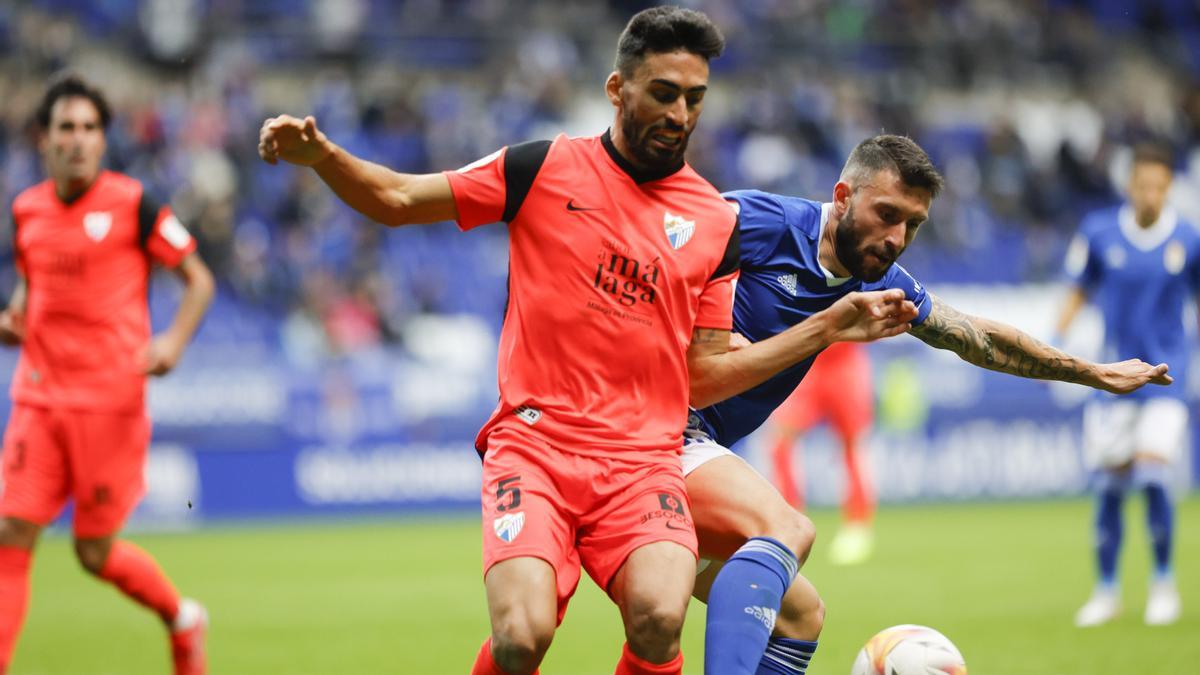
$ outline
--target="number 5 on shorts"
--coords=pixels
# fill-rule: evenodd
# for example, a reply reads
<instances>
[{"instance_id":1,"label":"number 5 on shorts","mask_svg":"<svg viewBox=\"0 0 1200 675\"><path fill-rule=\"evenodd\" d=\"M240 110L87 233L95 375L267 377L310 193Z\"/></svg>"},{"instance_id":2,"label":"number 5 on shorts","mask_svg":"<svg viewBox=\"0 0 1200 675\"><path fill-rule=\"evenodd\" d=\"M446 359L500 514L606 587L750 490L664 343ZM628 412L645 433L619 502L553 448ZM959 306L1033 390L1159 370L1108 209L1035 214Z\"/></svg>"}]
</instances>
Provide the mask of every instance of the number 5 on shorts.
<instances>
[{"instance_id":1,"label":"number 5 on shorts","mask_svg":"<svg viewBox=\"0 0 1200 675\"><path fill-rule=\"evenodd\" d=\"M518 508L521 502L521 493L519 485L521 478L520 476L515 476L498 481L496 496L498 512L503 512ZM511 499L506 505L504 502L506 493L511 495Z\"/></svg>"}]
</instances>

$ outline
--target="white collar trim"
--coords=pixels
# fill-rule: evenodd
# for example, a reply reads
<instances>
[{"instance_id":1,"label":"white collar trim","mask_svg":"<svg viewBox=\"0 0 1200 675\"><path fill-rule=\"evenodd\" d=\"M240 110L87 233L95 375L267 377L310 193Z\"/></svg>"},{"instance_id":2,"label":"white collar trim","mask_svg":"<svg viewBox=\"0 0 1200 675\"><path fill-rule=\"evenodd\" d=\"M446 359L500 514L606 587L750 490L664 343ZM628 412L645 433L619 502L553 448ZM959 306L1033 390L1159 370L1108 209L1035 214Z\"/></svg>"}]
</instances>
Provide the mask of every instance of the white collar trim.
<instances>
[{"instance_id":1,"label":"white collar trim","mask_svg":"<svg viewBox=\"0 0 1200 675\"><path fill-rule=\"evenodd\" d=\"M821 217L817 240L816 263L823 274L828 287L841 286L854 277L837 277L823 266L820 261L820 245L829 216L832 207L832 203L823 203L821 210Z\"/></svg>"},{"instance_id":2,"label":"white collar trim","mask_svg":"<svg viewBox=\"0 0 1200 675\"><path fill-rule=\"evenodd\" d=\"M1123 235L1130 244L1143 251L1149 251L1155 249L1167 240L1175 230L1178 219L1177 213L1171 207L1165 207L1155 222L1149 228L1142 228L1137 223L1131 206L1126 205L1121 207L1118 213L1118 224Z\"/></svg>"}]
</instances>

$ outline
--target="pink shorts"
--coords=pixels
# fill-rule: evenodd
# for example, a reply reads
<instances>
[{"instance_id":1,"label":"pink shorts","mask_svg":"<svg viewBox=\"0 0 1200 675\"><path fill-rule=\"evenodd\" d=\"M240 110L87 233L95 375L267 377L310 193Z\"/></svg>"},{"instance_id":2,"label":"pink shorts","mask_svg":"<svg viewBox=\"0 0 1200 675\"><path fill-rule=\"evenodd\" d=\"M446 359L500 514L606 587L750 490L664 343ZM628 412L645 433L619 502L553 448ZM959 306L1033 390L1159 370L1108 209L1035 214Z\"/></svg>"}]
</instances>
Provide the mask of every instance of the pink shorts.
<instances>
[{"instance_id":1,"label":"pink shorts","mask_svg":"<svg viewBox=\"0 0 1200 675\"><path fill-rule=\"evenodd\" d=\"M3 485L0 500L0 514L29 521L44 526L52 522L61 512L69 498L75 499L73 530L81 538L107 537L118 532L144 493L144 468L150 436L150 420L144 413L122 414L73 410L58 410L15 404L3 440L2 467Z\"/></svg>"},{"instance_id":2,"label":"pink shorts","mask_svg":"<svg viewBox=\"0 0 1200 675\"><path fill-rule=\"evenodd\" d=\"M547 561L556 571L559 623L579 581L581 565L601 588L606 590L632 550L657 541L674 541L697 555L697 540L678 455L672 451L651 454L631 452L629 458L596 457L565 452L534 436L513 429L500 428L490 432L483 468L482 504L484 573L498 562L517 557L536 557Z\"/></svg>"}]
</instances>

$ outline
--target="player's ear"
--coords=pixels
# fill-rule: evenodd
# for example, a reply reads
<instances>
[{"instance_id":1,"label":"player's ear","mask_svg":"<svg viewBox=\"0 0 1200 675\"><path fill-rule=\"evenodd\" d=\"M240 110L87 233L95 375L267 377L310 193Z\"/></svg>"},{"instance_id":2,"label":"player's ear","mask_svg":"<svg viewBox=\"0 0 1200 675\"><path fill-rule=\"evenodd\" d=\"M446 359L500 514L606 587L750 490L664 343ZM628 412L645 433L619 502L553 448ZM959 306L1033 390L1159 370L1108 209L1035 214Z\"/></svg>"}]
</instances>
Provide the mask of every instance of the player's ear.
<instances>
[{"instance_id":1,"label":"player's ear","mask_svg":"<svg viewBox=\"0 0 1200 675\"><path fill-rule=\"evenodd\" d=\"M624 80L619 71L614 70L608 77L605 84L606 95L612 105L619 108L621 105L621 87L623 86Z\"/></svg>"},{"instance_id":2,"label":"player's ear","mask_svg":"<svg viewBox=\"0 0 1200 675\"><path fill-rule=\"evenodd\" d=\"M833 192L833 205L838 214L844 213L850 207L850 201L853 191L850 185L845 180L840 180L835 186Z\"/></svg>"}]
</instances>

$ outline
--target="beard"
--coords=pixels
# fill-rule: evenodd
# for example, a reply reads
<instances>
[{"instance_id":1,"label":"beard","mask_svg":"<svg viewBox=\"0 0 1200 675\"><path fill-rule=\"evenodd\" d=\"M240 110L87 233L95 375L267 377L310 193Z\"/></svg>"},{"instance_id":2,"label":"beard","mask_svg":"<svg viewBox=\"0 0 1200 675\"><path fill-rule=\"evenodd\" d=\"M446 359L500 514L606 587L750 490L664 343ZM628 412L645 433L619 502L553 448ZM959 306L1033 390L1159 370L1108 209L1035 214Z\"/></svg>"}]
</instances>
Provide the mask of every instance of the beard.
<instances>
[{"instance_id":1,"label":"beard","mask_svg":"<svg viewBox=\"0 0 1200 675\"><path fill-rule=\"evenodd\" d=\"M844 215L835 234L835 252L839 261L844 265L854 278L871 283L879 281L885 275L899 255L899 251L891 254L886 246L869 247L861 242L853 212L852 204ZM876 257L882 264L872 261L868 262L868 256Z\"/></svg>"},{"instance_id":2,"label":"beard","mask_svg":"<svg viewBox=\"0 0 1200 675\"><path fill-rule=\"evenodd\" d=\"M690 132L684 131L677 146L668 149L657 147L651 144L651 136L660 129L680 130L664 120L647 126L639 124L634 118L629 107L624 107L621 118L621 129L630 151L639 164L649 170L665 170L682 164L690 136Z\"/></svg>"}]
</instances>

